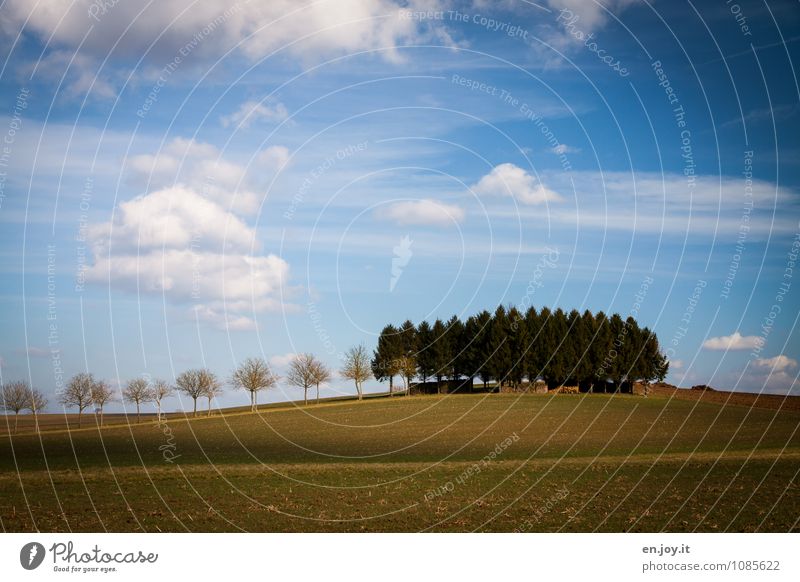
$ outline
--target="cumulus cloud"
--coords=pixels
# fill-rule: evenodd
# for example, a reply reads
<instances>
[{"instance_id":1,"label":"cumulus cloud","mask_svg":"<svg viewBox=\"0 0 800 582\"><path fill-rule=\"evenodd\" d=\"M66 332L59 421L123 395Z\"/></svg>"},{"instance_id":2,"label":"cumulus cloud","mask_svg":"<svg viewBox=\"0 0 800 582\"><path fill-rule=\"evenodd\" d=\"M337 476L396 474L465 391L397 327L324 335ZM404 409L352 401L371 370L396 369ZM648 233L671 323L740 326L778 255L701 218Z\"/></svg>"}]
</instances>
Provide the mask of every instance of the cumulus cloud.
<instances>
[{"instance_id":1,"label":"cumulus cloud","mask_svg":"<svg viewBox=\"0 0 800 582\"><path fill-rule=\"evenodd\" d=\"M680 370L684 368L684 364L683 360L677 359L673 360L669 360L669 363L670 371L673 371Z\"/></svg>"},{"instance_id":2,"label":"cumulus cloud","mask_svg":"<svg viewBox=\"0 0 800 582\"><path fill-rule=\"evenodd\" d=\"M282 103L278 102L272 105L268 103L251 100L244 103L233 113L227 116L223 116L220 120L223 127L235 126L239 128L246 128L259 121L275 122L279 122L288 118L288 112L286 108Z\"/></svg>"},{"instance_id":3,"label":"cumulus cloud","mask_svg":"<svg viewBox=\"0 0 800 582\"><path fill-rule=\"evenodd\" d=\"M771 358L758 358L753 362L754 366L776 372L786 371L787 370L797 368L798 364L798 361L782 354L781 354Z\"/></svg>"},{"instance_id":4,"label":"cumulus cloud","mask_svg":"<svg viewBox=\"0 0 800 582\"><path fill-rule=\"evenodd\" d=\"M441 203L430 199L398 202L380 210L375 214L380 218L392 221L399 225L445 226L463 221L466 212L457 205Z\"/></svg>"},{"instance_id":5,"label":"cumulus cloud","mask_svg":"<svg viewBox=\"0 0 800 582\"><path fill-rule=\"evenodd\" d=\"M0 29L13 38L21 29L58 49L76 50L99 63L106 58L125 58L134 53L159 64L180 54L186 60L218 58L232 48L256 62L277 51L279 58L285 56L307 62L370 49L387 49L379 53L383 58L396 61L401 60L395 47L444 37L437 23L423 22L407 17L407 10L430 10L443 7L441 0L334 0L299 3L294 0L271 0L267 2L238 2L230 5L190 0L163 0L143 6L135 2L69 2L62 0L7 0L0 15Z\"/></svg>"},{"instance_id":6,"label":"cumulus cloud","mask_svg":"<svg viewBox=\"0 0 800 582\"><path fill-rule=\"evenodd\" d=\"M162 294L172 303L188 307L197 320L228 331L246 330L255 328L253 313L292 307L281 302L288 292L289 265L283 258L262 251L254 229L236 211L250 210L234 203L227 207L221 202L234 200L224 187L237 180L230 176L217 181L214 188L197 189L195 180L189 175L186 184L171 185L153 190L144 195L120 203L114 211L114 220L89 227L89 237L93 258L85 273L87 282L106 284L119 289L140 293ZM170 174L181 167L181 159L191 158L196 169L202 172L210 157L217 154L215 147L186 140L176 140L166 147L162 155L136 160L139 168L156 167L155 174ZM269 158L273 160L285 159L289 153L284 149L270 150ZM225 161L229 165L228 174L239 175L239 168ZM156 175L155 183L164 178Z\"/></svg>"},{"instance_id":7,"label":"cumulus cloud","mask_svg":"<svg viewBox=\"0 0 800 582\"><path fill-rule=\"evenodd\" d=\"M702 344L705 349L721 351L722 350L744 350L753 349L760 346L762 342L762 338L758 336L743 336L737 331L728 336L723 336L710 338Z\"/></svg>"},{"instance_id":8,"label":"cumulus cloud","mask_svg":"<svg viewBox=\"0 0 800 582\"><path fill-rule=\"evenodd\" d=\"M132 182L150 189L183 184L201 193L205 197L237 213L248 214L256 212L263 197L257 193L256 181L279 172L288 161L289 153L284 146L270 146L257 155L257 163L248 167L225 159L214 145L178 137L172 140L158 153L131 156L126 163Z\"/></svg>"},{"instance_id":9,"label":"cumulus cloud","mask_svg":"<svg viewBox=\"0 0 800 582\"><path fill-rule=\"evenodd\" d=\"M555 192L549 189L523 169L511 163L503 163L493 168L491 172L480 179L472 188L474 192L480 195L497 196L512 196L522 203L529 205L536 205L548 202L560 201L561 197Z\"/></svg>"},{"instance_id":10,"label":"cumulus cloud","mask_svg":"<svg viewBox=\"0 0 800 582\"><path fill-rule=\"evenodd\" d=\"M275 368L282 369L287 368L296 355L295 353L288 353L281 355L277 355L271 356L268 360L269 365Z\"/></svg>"}]
</instances>

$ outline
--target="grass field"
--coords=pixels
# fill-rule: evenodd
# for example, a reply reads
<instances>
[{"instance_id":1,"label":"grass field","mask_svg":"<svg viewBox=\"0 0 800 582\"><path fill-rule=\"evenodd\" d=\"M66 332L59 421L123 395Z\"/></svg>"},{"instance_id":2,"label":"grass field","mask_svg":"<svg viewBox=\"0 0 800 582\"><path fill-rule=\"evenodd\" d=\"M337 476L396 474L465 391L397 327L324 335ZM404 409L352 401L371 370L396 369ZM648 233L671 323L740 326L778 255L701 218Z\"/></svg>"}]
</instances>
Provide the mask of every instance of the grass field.
<instances>
[{"instance_id":1,"label":"grass field","mask_svg":"<svg viewBox=\"0 0 800 582\"><path fill-rule=\"evenodd\" d=\"M569 396L485 394L439 397L431 396L328 403L317 406L266 409L256 414L240 412L195 419L49 432L0 437L0 519L4 531L560 531L793 531L799 529L800 413L675 399L593 395Z\"/></svg>"}]
</instances>

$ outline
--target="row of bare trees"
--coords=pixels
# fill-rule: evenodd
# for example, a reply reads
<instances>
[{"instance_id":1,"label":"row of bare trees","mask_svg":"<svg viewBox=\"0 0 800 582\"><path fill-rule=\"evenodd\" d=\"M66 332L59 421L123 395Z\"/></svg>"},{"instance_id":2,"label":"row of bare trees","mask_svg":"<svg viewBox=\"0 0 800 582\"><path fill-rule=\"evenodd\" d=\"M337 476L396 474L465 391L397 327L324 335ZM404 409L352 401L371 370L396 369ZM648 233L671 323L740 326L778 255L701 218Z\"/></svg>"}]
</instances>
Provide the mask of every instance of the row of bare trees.
<instances>
[{"instance_id":1,"label":"row of bare trees","mask_svg":"<svg viewBox=\"0 0 800 582\"><path fill-rule=\"evenodd\" d=\"M4 385L0 393L2 409L7 412L13 412L15 416L14 429L14 433L17 433L19 413L25 411L30 411L34 416L34 420L37 432L38 430L38 413L47 406L48 400L41 391L30 386L27 382L21 381L14 381Z\"/></svg>"},{"instance_id":2,"label":"row of bare trees","mask_svg":"<svg viewBox=\"0 0 800 582\"><path fill-rule=\"evenodd\" d=\"M122 399L136 406L136 418L139 423L142 405L149 403L155 404L159 421L162 415L162 400L174 395L176 390L190 397L193 402L193 416L197 416L197 400L205 398L208 402L207 415L211 414L212 401L223 392L224 383L210 369L200 368L185 371L178 375L173 385L162 379L133 378L122 387ZM68 408L78 408L78 428L82 426L82 413L92 405L97 409L100 426L103 426L103 411L105 406L118 398L109 383L88 373L79 373L72 377L58 396L58 402ZM241 362L231 374L227 384L236 389L244 390L249 393L251 410L257 409L258 393L276 386L280 379L263 358L248 358ZM309 352L295 355L289 364L286 381L290 385L304 390L304 404L308 404L308 392L311 387L316 387L316 403L320 398L319 386L331 381L333 375L331 369ZM36 414L46 406L48 401L40 391L23 382L11 382L2 387L3 409L15 413L15 433L17 426L19 413L28 409ZM342 378L353 381L357 390L359 401L363 396L363 384L372 376L369 353L363 345L352 347L345 355L340 373Z\"/></svg>"}]
</instances>

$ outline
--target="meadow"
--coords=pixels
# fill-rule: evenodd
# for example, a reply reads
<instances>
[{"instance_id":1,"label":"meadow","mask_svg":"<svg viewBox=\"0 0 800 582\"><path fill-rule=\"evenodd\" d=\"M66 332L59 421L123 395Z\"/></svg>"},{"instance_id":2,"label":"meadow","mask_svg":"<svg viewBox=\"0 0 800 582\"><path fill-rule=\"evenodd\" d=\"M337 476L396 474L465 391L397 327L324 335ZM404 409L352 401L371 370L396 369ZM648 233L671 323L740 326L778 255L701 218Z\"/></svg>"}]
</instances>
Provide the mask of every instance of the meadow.
<instances>
[{"instance_id":1,"label":"meadow","mask_svg":"<svg viewBox=\"0 0 800 582\"><path fill-rule=\"evenodd\" d=\"M673 398L608 395L479 394L399 397L261 408L255 413L237 409L195 419L173 416L160 423L146 416L140 424L116 423L102 428L59 430L54 420L42 420L53 429L36 434L22 427L19 435L0 435L0 524L4 531L579 531L797 531L800 514L800 410L758 408Z\"/></svg>"}]
</instances>

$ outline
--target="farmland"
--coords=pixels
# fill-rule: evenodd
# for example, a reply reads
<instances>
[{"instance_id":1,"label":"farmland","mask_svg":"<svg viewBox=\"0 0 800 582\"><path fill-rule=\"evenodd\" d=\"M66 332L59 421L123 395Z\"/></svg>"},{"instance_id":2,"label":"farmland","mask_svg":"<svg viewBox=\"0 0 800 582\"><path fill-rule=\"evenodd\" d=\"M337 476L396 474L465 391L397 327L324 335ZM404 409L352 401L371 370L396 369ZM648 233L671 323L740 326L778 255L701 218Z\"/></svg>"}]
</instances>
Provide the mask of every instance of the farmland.
<instances>
[{"instance_id":1,"label":"farmland","mask_svg":"<svg viewBox=\"0 0 800 582\"><path fill-rule=\"evenodd\" d=\"M799 529L800 412L674 398L619 395L546 395L484 394L373 399L260 409L257 413L237 411L194 419L173 417L161 423L145 418L141 424L112 424L103 429L55 430L0 437L0 518L4 531L490 531L787 531Z\"/></svg>"}]
</instances>

